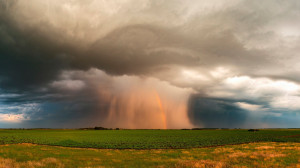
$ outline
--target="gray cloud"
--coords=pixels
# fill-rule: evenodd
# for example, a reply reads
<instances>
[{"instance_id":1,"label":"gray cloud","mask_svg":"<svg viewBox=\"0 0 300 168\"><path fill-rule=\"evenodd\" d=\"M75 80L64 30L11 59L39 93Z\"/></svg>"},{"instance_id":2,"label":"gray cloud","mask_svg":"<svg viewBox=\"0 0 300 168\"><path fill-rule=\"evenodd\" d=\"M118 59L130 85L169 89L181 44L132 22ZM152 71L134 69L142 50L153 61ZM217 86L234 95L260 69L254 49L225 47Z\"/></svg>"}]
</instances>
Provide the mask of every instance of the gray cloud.
<instances>
[{"instance_id":1,"label":"gray cloud","mask_svg":"<svg viewBox=\"0 0 300 168\"><path fill-rule=\"evenodd\" d=\"M248 113L249 112L239 107L229 100L209 98L202 97L198 95L192 95L189 100L189 115L193 124L194 124L199 127L214 128L238 128L245 127L244 125L247 118Z\"/></svg>"},{"instance_id":2,"label":"gray cloud","mask_svg":"<svg viewBox=\"0 0 300 168\"><path fill-rule=\"evenodd\" d=\"M23 112L32 119L25 122L29 126L39 126L44 123L47 128L54 124L64 126L83 126L88 124L95 114L99 119L94 122L106 122L111 104L112 98L105 97L104 91L108 90L110 95L115 95L117 104L124 107L123 94L116 94L124 81L142 88L148 88L148 84L136 82L137 79L146 81L155 77L156 88L160 88L167 83L170 88L174 86L176 91L188 89L190 91L181 91L187 94L193 92L204 97L191 96L188 113L192 124L208 127L234 127L245 126L250 118L258 123L263 123L263 116L267 117L283 109L282 115L288 113L297 114L300 107L294 104L300 99L299 70L299 10L300 3L296 1L229 1L225 3L221 1L184 2L179 0L171 1L100 1L88 1L84 3L80 1L17 1L0 0L0 7L0 90L1 95L15 94L18 96L0 96L0 103L11 106L24 108L27 104L38 103L35 112ZM109 76L100 79L96 76L88 77L93 68ZM260 106L261 116L246 108L257 108L251 104ZM21 110L7 111L18 115ZM174 96L170 91L163 95ZM111 85L117 85L112 89L106 89ZM242 101L249 104L235 104ZM153 104L146 104L156 109ZM138 111L143 109L133 106ZM98 102L103 102L101 108Z\"/></svg>"}]
</instances>

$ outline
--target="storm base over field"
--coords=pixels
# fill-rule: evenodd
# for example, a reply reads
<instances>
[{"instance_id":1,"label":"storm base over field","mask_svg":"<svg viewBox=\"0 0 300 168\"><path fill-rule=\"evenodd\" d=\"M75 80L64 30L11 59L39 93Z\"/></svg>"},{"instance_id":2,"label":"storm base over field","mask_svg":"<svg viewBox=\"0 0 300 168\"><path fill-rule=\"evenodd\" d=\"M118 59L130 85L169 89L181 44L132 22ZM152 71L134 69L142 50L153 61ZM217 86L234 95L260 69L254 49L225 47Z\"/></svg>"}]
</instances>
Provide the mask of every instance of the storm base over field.
<instances>
[{"instance_id":1,"label":"storm base over field","mask_svg":"<svg viewBox=\"0 0 300 168\"><path fill-rule=\"evenodd\" d=\"M0 0L0 128L72 128L100 126L114 128L147 129L174 129L199 127L222 128L275 128L300 127L300 22L300 2L293 0L289 1L229 0L186 1L180 0L169 1L161 0L124 0L120 1L110 0L105 1L89 0L85 1L75 0L26 0Z\"/></svg>"}]
</instances>

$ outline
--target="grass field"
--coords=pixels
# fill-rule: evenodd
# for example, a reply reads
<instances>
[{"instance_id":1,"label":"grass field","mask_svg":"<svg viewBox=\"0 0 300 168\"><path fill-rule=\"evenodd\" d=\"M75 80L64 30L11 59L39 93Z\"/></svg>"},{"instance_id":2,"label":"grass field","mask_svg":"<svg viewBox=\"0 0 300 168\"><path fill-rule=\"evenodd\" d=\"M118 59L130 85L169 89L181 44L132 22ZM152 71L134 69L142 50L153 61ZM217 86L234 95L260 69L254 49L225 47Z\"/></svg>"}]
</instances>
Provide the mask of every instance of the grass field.
<instances>
[{"instance_id":1,"label":"grass field","mask_svg":"<svg viewBox=\"0 0 300 168\"><path fill-rule=\"evenodd\" d=\"M43 167L296 167L300 167L300 129L278 129L276 130L266 129L255 132L250 132L246 130L0 130L0 168Z\"/></svg>"},{"instance_id":2,"label":"grass field","mask_svg":"<svg viewBox=\"0 0 300 168\"><path fill-rule=\"evenodd\" d=\"M126 167L130 168L153 167L167 167L188 168L192 167L199 168L209 167L225 168L234 167L238 168L245 167L253 167L276 168L289 167L296 168L300 167L300 143L293 143L289 142L285 143L275 142L262 142L258 143L254 143L237 145L227 145L218 147L183 149L167 149L137 150L127 149L123 150L109 149L92 149L72 148L49 146L26 144L18 144L4 145L0 146L0 168L33 168L37 167L60 168L71 168L82 167L89 168L93 167L97 168L104 167Z\"/></svg>"}]
</instances>

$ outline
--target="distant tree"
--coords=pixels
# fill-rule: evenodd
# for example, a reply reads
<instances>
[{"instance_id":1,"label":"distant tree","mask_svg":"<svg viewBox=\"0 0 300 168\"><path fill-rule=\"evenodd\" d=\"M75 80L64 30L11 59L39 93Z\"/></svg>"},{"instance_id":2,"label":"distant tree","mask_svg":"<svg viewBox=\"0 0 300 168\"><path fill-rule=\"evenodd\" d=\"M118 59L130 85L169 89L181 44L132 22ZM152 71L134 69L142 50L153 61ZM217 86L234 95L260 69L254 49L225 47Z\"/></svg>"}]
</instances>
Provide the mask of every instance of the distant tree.
<instances>
[{"instance_id":1,"label":"distant tree","mask_svg":"<svg viewBox=\"0 0 300 168\"><path fill-rule=\"evenodd\" d=\"M102 127L97 127L97 126L93 129L98 130L108 130L108 128Z\"/></svg>"},{"instance_id":2,"label":"distant tree","mask_svg":"<svg viewBox=\"0 0 300 168\"><path fill-rule=\"evenodd\" d=\"M256 132L260 130L258 129L250 129L247 131L252 132Z\"/></svg>"},{"instance_id":3,"label":"distant tree","mask_svg":"<svg viewBox=\"0 0 300 168\"><path fill-rule=\"evenodd\" d=\"M192 128L192 130L203 130L203 128Z\"/></svg>"}]
</instances>

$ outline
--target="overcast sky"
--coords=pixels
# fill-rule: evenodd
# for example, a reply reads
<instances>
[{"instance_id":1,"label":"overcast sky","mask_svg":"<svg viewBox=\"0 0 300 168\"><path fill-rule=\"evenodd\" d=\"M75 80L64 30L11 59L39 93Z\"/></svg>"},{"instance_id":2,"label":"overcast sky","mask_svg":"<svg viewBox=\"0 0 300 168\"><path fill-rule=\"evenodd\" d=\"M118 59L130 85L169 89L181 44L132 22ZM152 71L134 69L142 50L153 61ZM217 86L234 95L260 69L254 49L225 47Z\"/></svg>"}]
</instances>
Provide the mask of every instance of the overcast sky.
<instances>
[{"instance_id":1,"label":"overcast sky","mask_svg":"<svg viewBox=\"0 0 300 168\"><path fill-rule=\"evenodd\" d=\"M71 128L96 126L130 128L191 128L196 127L241 128L300 127L300 1L254 0L203 0L199 1L169 0L43 0L0 0L0 127L40 127Z\"/></svg>"}]
</instances>

